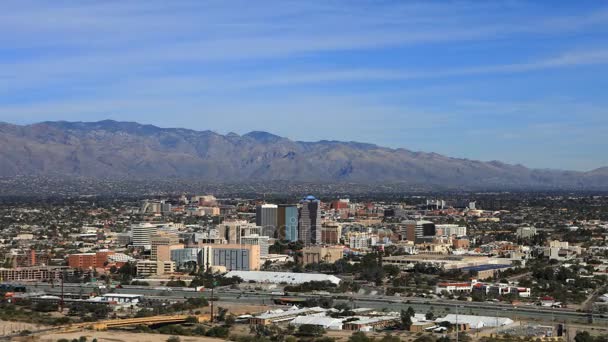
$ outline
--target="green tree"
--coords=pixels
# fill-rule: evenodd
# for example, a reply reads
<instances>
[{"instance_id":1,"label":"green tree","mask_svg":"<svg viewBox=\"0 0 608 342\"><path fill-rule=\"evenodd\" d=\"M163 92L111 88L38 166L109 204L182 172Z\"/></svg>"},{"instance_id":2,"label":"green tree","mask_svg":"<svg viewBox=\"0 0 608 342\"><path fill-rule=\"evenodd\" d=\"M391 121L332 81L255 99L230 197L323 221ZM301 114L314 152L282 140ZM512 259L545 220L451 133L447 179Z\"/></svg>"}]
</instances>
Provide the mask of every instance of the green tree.
<instances>
[{"instance_id":1,"label":"green tree","mask_svg":"<svg viewBox=\"0 0 608 342\"><path fill-rule=\"evenodd\" d=\"M402 310L401 311L400 317L401 319L401 328L407 330L409 330L412 324L411 316L409 315L408 311Z\"/></svg>"},{"instance_id":2,"label":"green tree","mask_svg":"<svg viewBox=\"0 0 608 342\"><path fill-rule=\"evenodd\" d=\"M391 335L392 334L388 334L384 336L383 336L381 340L380 338L380 342L400 342L401 340L399 337Z\"/></svg>"},{"instance_id":3,"label":"green tree","mask_svg":"<svg viewBox=\"0 0 608 342\"><path fill-rule=\"evenodd\" d=\"M351 342L372 342L375 340L372 338L368 337L365 333L361 332L355 332L349 337L348 341Z\"/></svg>"},{"instance_id":4,"label":"green tree","mask_svg":"<svg viewBox=\"0 0 608 342\"><path fill-rule=\"evenodd\" d=\"M575 339L575 342L594 342L595 340L593 336L591 336L589 332L585 331L578 331L576 335L574 339Z\"/></svg>"},{"instance_id":5,"label":"green tree","mask_svg":"<svg viewBox=\"0 0 608 342\"><path fill-rule=\"evenodd\" d=\"M321 327L316 325L304 324L299 326L297 331L297 335L301 336L310 337L317 337L322 336L325 332L325 330Z\"/></svg>"},{"instance_id":6,"label":"green tree","mask_svg":"<svg viewBox=\"0 0 608 342\"><path fill-rule=\"evenodd\" d=\"M229 315L227 316L226 317L224 323L227 327L230 327L234 325L236 321L236 319L234 315Z\"/></svg>"}]
</instances>

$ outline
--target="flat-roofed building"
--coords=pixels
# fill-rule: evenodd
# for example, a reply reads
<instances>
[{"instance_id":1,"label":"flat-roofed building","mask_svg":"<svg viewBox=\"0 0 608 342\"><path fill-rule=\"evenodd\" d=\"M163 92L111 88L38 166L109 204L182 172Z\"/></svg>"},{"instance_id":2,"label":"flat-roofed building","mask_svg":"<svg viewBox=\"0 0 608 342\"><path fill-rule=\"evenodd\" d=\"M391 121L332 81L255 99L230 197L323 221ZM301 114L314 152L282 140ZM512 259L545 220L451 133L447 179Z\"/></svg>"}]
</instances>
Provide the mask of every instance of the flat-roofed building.
<instances>
[{"instance_id":1,"label":"flat-roofed building","mask_svg":"<svg viewBox=\"0 0 608 342\"><path fill-rule=\"evenodd\" d=\"M259 270L260 266L260 245L235 244L222 244L218 245L202 245L201 247L211 246L211 251L209 266L224 266L228 271L233 270Z\"/></svg>"},{"instance_id":2,"label":"flat-roofed building","mask_svg":"<svg viewBox=\"0 0 608 342\"><path fill-rule=\"evenodd\" d=\"M278 210L278 206L274 204L264 204L256 206L256 225L262 227L261 235L268 236L274 238L278 238Z\"/></svg>"},{"instance_id":3,"label":"flat-roofed building","mask_svg":"<svg viewBox=\"0 0 608 342\"><path fill-rule=\"evenodd\" d=\"M278 205L277 217L278 231L278 239L294 242L298 240L298 209L296 205L286 204Z\"/></svg>"},{"instance_id":4,"label":"flat-roofed building","mask_svg":"<svg viewBox=\"0 0 608 342\"><path fill-rule=\"evenodd\" d=\"M255 316L249 319L249 324L256 325L267 325L275 323L289 321L294 319L300 316L323 315L327 310L319 307L305 308L300 309L295 306L287 310L275 310L266 312Z\"/></svg>"},{"instance_id":5,"label":"flat-roofed building","mask_svg":"<svg viewBox=\"0 0 608 342\"><path fill-rule=\"evenodd\" d=\"M302 262L305 266L307 264L324 262L327 263L334 263L339 260L343 258L344 252L344 247L340 246L309 246L302 249Z\"/></svg>"},{"instance_id":6,"label":"flat-roofed building","mask_svg":"<svg viewBox=\"0 0 608 342\"><path fill-rule=\"evenodd\" d=\"M322 225L321 231L321 243L327 245L334 245L340 243L340 239L342 234L342 228L340 224L336 222L327 222Z\"/></svg>"},{"instance_id":7,"label":"flat-roofed building","mask_svg":"<svg viewBox=\"0 0 608 342\"><path fill-rule=\"evenodd\" d=\"M254 235L242 236L241 239L241 244L246 245L258 245L260 248L260 257L263 258L267 257L269 253L269 237L267 236L261 236L256 234Z\"/></svg>"},{"instance_id":8,"label":"flat-roofed building","mask_svg":"<svg viewBox=\"0 0 608 342\"><path fill-rule=\"evenodd\" d=\"M235 276L241 278L244 282L269 283L280 284L284 283L289 284L300 284L313 281L321 282L323 281L327 281L339 286L341 279L332 275L313 273L276 272L260 271L231 271L224 276L231 277Z\"/></svg>"},{"instance_id":9,"label":"flat-roofed building","mask_svg":"<svg viewBox=\"0 0 608 342\"><path fill-rule=\"evenodd\" d=\"M169 273L175 273L175 266L174 268L175 263L171 261L159 261L145 260L141 260L136 263L137 273L138 276L142 276L161 275Z\"/></svg>"},{"instance_id":10,"label":"flat-roofed building","mask_svg":"<svg viewBox=\"0 0 608 342\"><path fill-rule=\"evenodd\" d=\"M402 238L404 235L406 239L415 243L419 243L430 242L435 238L436 234L436 227L434 223L430 221L404 221L402 231Z\"/></svg>"},{"instance_id":11,"label":"flat-roofed building","mask_svg":"<svg viewBox=\"0 0 608 342\"><path fill-rule=\"evenodd\" d=\"M136 224L131 226L131 231L132 245L135 247L143 247L147 249L151 248L151 239L152 235L156 234L158 230L158 227L149 223L142 223L140 224Z\"/></svg>"},{"instance_id":12,"label":"flat-roofed building","mask_svg":"<svg viewBox=\"0 0 608 342\"><path fill-rule=\"evenodd\" d=\"M459 294L462 293L467 293L471 292L472 284L465 282L458 283L450 282L441 282L436 284L435 291L436 294L440 294L445 291L452 294L455 293Z\"/></svg>"},{"instance_id":13,"label":"flat-roofed building","mask_svg":"<svg viewBox=\"0 0 608 342\"><path fill-rule=\"evenodd\" d=\"M360 317L356 320L351 320L348 322L344 323L343 328L345 330L351 330L355 331L366 330L366 331L373 330L380 330L388 327L397 325L400 321L400 316L376 316L374 317Z\"/></svg>"},{"instance_id":14,"label":"flat-roofed building","mask_svg":"<svg viewBox=\"0 0 608 342\"><path fill-rule=\"evenodd\" d=\"M225 239L228 244L240 244L241 238L243 236L251 235L256 234L260 234L261 228L255 224L242 220L236 221L230 221L224 222L219 225L219 237Z\"/></svg>"},{"instance_id":15,"label":"flat-roofed building","mask_svg":"<svg viewBox=\"0 0 608 342\"><path fill-rule=\"evenodd\" d=\"M42 266L38 267L7 268L0 268L0 278L3 281L30 281L49 280L51 279L56 280L61 278L62 274L70 276L74 274L74 270L66 267L51 267L49 266L45 267Z\"/></svg>"},{"instance_id":16,"label":"flat-roofed building","mask_svg":"<svg viewBox=\"0 0 608 342\"><path fill-rule=\"evenodd\" d=\"M303 242L307 246L313 245L321 243L321 235L322 231L321 226L321 202L313 196L308 196L300 202L298 228L299 240Z\"/></svg>"},{"instance_id":17,"label":"flat-roofed building","mask_svg":"<svg viewBox=\"0 0 608 342\"><path fill-rule=\"evenodd\" d=\"M456 224L437 224L436 226L435 224L436 231L436 235L439 236L443 236L447 237L454 236L460 237L458 236L466 236L467 232L467 228L465 226L461 226Z\"/></svg>"},{"instance_id":18,"label":"flat-roofed building","mask_svg":"<svg viewBox=\"0 0 608 342\"><path fill-rule=\"evenodd\" d=\"M183 244L179 244L179 238L176 234L160 232L151 236L151 260L156 261L166 261L170 260L171 256L170 251L173 249L179 249L184 247Z\"/></svg>"},{"instance_id":19,"label":"flat-roofed building","mask_svg":"<svg viewBox=\"0 0 608 342\"><path fill-rule=\"evenodd\" d=\"M74 268L81 269L96 268L100 268L104 267L108 260L111 255L115 254L115 252L107 250L103 250L93 253L84 253L70 254L68 257L68 263L69 267Z\"/></svg>"}]
</instances>

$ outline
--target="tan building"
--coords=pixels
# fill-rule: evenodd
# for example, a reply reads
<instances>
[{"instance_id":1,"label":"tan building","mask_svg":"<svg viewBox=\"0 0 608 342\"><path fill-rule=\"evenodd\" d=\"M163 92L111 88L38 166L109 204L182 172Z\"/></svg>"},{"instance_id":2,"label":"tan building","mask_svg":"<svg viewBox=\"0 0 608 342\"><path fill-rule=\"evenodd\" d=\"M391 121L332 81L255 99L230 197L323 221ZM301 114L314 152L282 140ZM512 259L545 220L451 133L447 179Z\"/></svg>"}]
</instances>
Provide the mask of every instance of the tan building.
<instances>
[{"instance_id":1,"label":"tan building","mask_svg":"<svg viewBox=\"0 0 608 342\"><path fill-rule=\"evenodd\" d=\"M340 238L342 234L342 229L341 225L335 222L327 222L323 224L321 231L321 243L323 244L334 245L340 243Z\"/></svg>"},{"instance_id":2,"label":"tan building","mask_svg":"<svg viewBox=\"0 0 608 342\"><path fill-rule=\"evenodd\" d=\"M74 269L63 267L44 267L39 267L6 268L0 268L0 282L13 281L24 281L37 280L35 281L54 279L60 279L62 274L73 275Z\"/></svg>"},{"instance_id":3,"label":"tan building","mask_svg":"<svg viewBox=\"0 0 608 342\"><path fill-rule=\"evenodd\" d=\"M184 248L183 244L179 244L179 239L176 234L164 233L158 233L151 236L151 261L169 261L171 256L170 250L174 249L179 249Z\"/></svg>"},{"instance_id":4,"label":"tan building","mask_svg":"<svg viewBox=\"0 0 608 342\"><path fill-rule=\"evenodd\" d=\"M137 273L138 276L142 276L161 275L175 272L175 263L171 261L161 261L141 260L136 263Z\"/></svg>"},{"instance_id":5,"label":"tan building","mask_svg":"<svg viewBox=\"0 0 608 342\"><path fill-rule=\"evenodd\" d=\"M465 238L458 238L452 240L454 250L455 249L469 249L469 240Z\"/></svg>"},{"instance_id":6,"label":"tan building","mask_svg":"<svg viewBox=\"0 0 608 342\"><path fill-rule=\"evenodd\" d=\"M211 216L219 216L220 214L220 208L218 207L212 206L214 207L199 207L199 209L202 215Z\"/></svg>"},{"instance_id":7,"label":"tan building","mask_svg":"<svg viewBox=\"0 0 608 342\"><path fill-rule=\"evenodd\" d=\"M311 246L303 248L302 253L303 255L302 262L304 265L314 263L324 262L329 263L334 263L339 260L343 258L344 247L340 246Z\"/></svg>"},{"instance_id":8,"label":"tan building","mask_svg":"<svg viewBox=\"0 0 608 342\"><path fill-rule=\"evenodd\" d=\"M256 225L243 220L236 221L229 221L222 223L219 227L219 232L220 238L224 239L230 244L239 244L240 242L241 236L247 236L256 234L260 234L260 227L256 226Z\"/></svg>"}]
</instances>

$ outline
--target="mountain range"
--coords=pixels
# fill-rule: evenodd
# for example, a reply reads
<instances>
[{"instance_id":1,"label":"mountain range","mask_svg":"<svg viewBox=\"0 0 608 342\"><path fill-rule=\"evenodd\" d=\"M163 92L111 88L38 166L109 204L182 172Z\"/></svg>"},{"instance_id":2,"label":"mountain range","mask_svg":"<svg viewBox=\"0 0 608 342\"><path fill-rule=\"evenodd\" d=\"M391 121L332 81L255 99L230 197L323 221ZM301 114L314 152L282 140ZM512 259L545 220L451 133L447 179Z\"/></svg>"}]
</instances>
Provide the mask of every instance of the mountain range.
<instances>
[{"instance_id":1,"label":"mountain range","mask_svg":"<svg viewBox=\"0 0 608 342\"><path fill-rule=\"evenodd\" d=\"M608 189L608 166L588 172L536 169L494 161L487 162L448 157L434 153L416 152L401 148L393 149L365 143L333 141L302 142L292 140L265 132L256 131L241 135L231 133L224 135L213 132L176 128L164 128L136 123L106 120L97 122L44 122L25 126L0 123L0 177L29 176L50 176L104 178L162 178L195 179L200 181L232 183L265 182L280 180L297 182L399 183L471 189Z\"/></svg>"}]
</instances>

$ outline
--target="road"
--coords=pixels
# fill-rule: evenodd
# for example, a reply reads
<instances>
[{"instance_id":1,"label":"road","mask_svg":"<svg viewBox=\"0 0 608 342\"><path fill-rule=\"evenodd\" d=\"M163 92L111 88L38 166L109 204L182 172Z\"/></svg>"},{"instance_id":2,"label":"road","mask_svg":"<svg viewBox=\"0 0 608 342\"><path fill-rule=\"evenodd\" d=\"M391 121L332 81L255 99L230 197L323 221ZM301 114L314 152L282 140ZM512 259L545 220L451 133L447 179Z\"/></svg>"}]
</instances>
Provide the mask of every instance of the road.
<instances>
[{"instance_id":1,"label":"road","mask_svg":"<svg viewBox=\"0 0 608 342\"><path fill-rule=\"evenodd\" d=\"M461 314L468 314L489 316L508 317L515 320L521 319L538 321L547 323L558 322L589 324L592 320L594 324L603 325L608 325L608 317L592 316L588 314L565 308L549 308L534 306L515 306L492 302L468 302L439 299L428 299L415 297L405 298L382 296L357 295L347 299L343 296L331 295L320 295L303 294L294 296L306 298L332 297L335 303L343 302L359 307L399 311L410 306L418 312L423 313L433 311L437 317L455 312L457 305ZM265 292L252 293L224 288L217 288L214 295L220 302L258 304L273 304L273 298L279 297ZM169 299L179 299L199 297L202 295L210 297L210 291L201 292L187 291L180 289L175 289L168 291L145 286L113 289L115 293L141 294L148 296L163 297ZM64 293L93 293L94 285L65 284ZM43 291L53 294L60 294L61 289L57 286L53 288L48 284L41 283L36 286L28 285L28 291Z\"/></svg>"}]
</instances>

